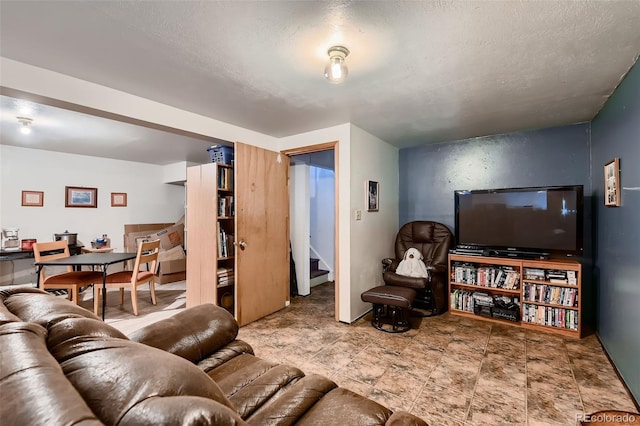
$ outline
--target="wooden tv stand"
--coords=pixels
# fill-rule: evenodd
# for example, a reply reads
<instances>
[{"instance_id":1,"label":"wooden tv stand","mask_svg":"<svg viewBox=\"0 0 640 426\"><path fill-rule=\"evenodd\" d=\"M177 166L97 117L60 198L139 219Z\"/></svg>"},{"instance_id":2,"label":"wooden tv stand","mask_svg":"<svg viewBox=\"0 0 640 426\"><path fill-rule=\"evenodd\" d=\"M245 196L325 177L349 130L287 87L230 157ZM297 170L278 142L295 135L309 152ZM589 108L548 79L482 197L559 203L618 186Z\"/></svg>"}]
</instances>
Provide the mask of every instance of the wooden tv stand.
<instances>
[{"instance_id":1,"label":"wooden tv stand","mask_svg":"<svg viewBox=\"0 0 640 426\"><path fill-rule=\"evenodd\" d=\"M534 260L449 254L449 306L452 314L470 317L578 338L582 337L582 312L581 264L577 260L563 259Z\"/></svg>"}]
</instances>

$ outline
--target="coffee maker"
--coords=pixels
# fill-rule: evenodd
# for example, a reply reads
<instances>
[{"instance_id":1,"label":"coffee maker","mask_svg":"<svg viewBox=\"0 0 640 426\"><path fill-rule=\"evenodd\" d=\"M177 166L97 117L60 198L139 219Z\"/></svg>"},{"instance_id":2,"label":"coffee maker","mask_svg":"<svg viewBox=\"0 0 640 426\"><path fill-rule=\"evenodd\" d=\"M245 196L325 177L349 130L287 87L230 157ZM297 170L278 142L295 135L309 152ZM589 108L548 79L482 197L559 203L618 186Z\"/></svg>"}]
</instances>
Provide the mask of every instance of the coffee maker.
<instances>
[{"instance_id":1,"label":"coffee maker","mask_svg":"<svg viewBox=\"0 0 640 426\"><path fill-rule=\"evenodd\" d=\"M21 249L18 234L19 228L2 228L2 251L17 251Z\"/></svg>"}]
</instances>

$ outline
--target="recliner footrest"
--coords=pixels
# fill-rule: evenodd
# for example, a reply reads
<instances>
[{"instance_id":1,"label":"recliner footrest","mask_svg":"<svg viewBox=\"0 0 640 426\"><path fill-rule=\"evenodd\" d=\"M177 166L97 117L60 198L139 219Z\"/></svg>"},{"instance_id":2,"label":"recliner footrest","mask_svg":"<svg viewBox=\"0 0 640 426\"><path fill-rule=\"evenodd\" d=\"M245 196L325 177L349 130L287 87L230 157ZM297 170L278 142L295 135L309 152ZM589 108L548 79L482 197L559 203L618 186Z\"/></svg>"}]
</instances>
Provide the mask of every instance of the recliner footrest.
<instances>
[{"instance_id":1,"label":"recliner footrest","mask_svg":"<svg viewBox=\"0 0 640 426\"><path fill-rule=\"evenodd\" d=\"M416 296L416 291L410 288L391 286L379 286L366 291L361 294L361 301L373 303L373 314L372 325L377 329L388 332L403 332L410 329L410 324L408 320L408 313L411 309ZM384 328L383 318L391 317L391 330Z\"/></svg>"}]
</instances>

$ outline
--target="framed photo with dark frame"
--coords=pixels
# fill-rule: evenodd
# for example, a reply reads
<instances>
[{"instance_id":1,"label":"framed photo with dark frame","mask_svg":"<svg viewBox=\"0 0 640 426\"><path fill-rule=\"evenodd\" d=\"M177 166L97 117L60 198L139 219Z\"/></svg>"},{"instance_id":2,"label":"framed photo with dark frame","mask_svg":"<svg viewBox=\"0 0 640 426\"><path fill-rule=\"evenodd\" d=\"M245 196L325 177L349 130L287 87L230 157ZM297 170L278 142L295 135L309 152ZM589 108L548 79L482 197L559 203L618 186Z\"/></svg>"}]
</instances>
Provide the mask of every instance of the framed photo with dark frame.
<instances>
[{"instance_id":1,"label":"framed photo with dark frame","mask_svg":"<svg viewBox=\"0 0 640 426\"><path fill-rule=\"evenodd\" d=\"M370 180L368 180L366 184L367 207L367 211L379 211L379 182Z\"/></svg>"},{"instance_id":2,"label":"framed photo with dark frame","mask_svg":"<svg viewBox=\"0 0 640 426\"><path fill-rule=\"evenodd\" d=\"M34 191L22 190L22 197L21 206L29 206L42 207L44 203L44 191Z\"/></svg>"},{"instance_id":3,"label":"framed photo with dark frame","mask_svg":"<svg viewBox=\"0 0 640 426\"><path fill-rule=\"evenodd\" d=\"M97 208L97 188L76 187L70 186L65 186L65 207L92 208Z\"/></svg>"},{"instance_id":4,"label":"framed photo with dark frame","mask_svg":"<svg viewBox=\"0 0 640 426\"><path fill-rule=\"evenodd\" d=\"M113 193L112 191L111 196L111 206L114 207L126 207L127 205L127 193Z\"/></svg>"},{"instance_id":5,"label":"framed photo with dark frame","mask_svg":"<svg viewBox=\"0 0 640 426\"><path fill-rule=\"evenodd\" d=\"M605 165L604 168L605 190L605 206L610 207L617 207L621 205L620 182L620 177L619 158L615 158Z\"/></svg>"}]
</instances>

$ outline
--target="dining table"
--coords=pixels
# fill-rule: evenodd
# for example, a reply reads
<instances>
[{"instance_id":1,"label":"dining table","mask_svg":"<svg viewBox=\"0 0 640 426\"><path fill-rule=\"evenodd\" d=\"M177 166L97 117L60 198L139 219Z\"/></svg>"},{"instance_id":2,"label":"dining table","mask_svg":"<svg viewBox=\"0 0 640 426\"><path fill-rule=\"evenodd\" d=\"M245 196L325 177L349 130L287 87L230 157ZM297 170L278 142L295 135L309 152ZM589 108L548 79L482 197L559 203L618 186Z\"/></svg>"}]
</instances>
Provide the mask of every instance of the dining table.
<instances>
[{"instance_id":1,"label":"dining table","mask_svg":"<svg viewBox=\"0 0 640 426\"><path fill-rule=\"evenodd\" d=\"M103 275L102 284L102 320L105 320L106 296L106 284L108 266L137 258L137 252L111 253L102 253L88 253L51 260L42 261L34 263L37 268L37 287L40 288L40 272L44 266L72 266L75 270L79 270L84 266L88 266L93 268L97 267L101 270Z\"/></svg>"}]
</instances>

